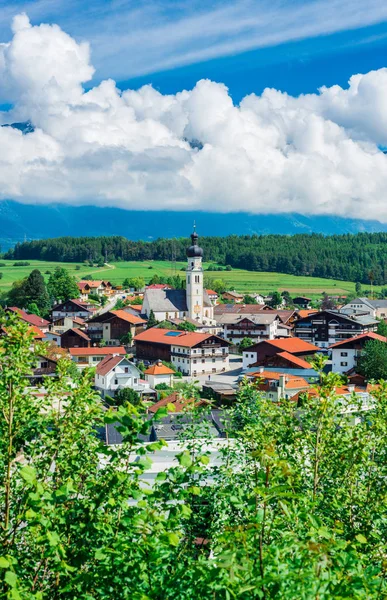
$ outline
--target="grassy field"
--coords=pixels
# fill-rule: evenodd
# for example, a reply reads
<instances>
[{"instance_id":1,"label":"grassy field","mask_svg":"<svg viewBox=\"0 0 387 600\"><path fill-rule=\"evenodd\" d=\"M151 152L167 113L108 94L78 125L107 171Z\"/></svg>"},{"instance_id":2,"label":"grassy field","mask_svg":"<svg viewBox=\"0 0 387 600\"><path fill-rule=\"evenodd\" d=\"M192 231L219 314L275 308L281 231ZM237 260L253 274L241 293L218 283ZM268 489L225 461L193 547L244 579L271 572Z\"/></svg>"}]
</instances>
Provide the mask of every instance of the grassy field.
<instances>
[{"instance_id":1,"label":"grassy field","mask_svg":"<svg viewBox=\"0 0 387 600\"><path fill-rule=\"evenodd\" d=\"M17 267L13 266L16 261L12 260L6 260L0 259L0 263L6 266L0 266L0 273L4 274L0 281L0 291L6 291L11 287L13 282L27 277L33 269L39 269L47 281L49 277L49 272L53 272L57 265L63 267L78 279L90 274L95 279L100 278L109 279L110 272L114 269L109 267L97 268L90 268L90 266L79 263L51 262L45 261L29 260L30 266ZM77 271L77 265L79 268Z\"/></svg>"},{"instance_id":2,"label":"grassy field","mask_svg":"<svg viewBox=\"0 0 387 600\"><path fill-rule=\"evenodd\" d=\"M0 261L7 266L0 267L3 276L0 280L0 291L5 291L9 289L14 281L26 277L34 268L38 268L44 275L47 280L50 274L46 271L53 271L56 266L62 266L79 280L88 274L95 279L109 279L114 285L121 284L125 278L140 276L148 282L155 274L169 276L175 273L185 278L185 274L180 270L186 267L186 262L177 262L175 266L168 262L159 261L119 262L100 268L91 267L80 263L67 263L39 261L30 260L30 266L24 267L13 267L14 261ZM301 294L314 297L319 296L324 292L341 296L355 291L355 283L328 279L267 272L254 272L238 269L233 270L221 272L205 271L206 276L213 279L223 279L227 284L228 288L243 292L253 292L268 293L276 290L280 291L287 290L293 295ZM209 266L205 262L204 269ZM381 288L375 287L375 291Z\"/></svg>"}]
</instances>

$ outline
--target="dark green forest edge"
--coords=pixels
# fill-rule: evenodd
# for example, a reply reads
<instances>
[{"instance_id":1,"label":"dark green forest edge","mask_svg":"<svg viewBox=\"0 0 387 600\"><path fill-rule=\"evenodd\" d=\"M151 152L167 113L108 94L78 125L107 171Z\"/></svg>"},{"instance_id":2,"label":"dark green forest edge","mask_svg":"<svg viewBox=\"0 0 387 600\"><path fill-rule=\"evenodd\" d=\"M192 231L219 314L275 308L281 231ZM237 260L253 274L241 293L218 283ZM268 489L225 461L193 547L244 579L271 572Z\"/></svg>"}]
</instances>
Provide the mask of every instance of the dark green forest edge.
<instances>
[{"instance_id":1,"label":"dark green forest edge","mask_svg":"<svg viewBox=\"0 0 387 600\"><path fill-rule=\"evenodd\" d=\"M319 234L286 236L282 235L209 237L200 238L206 260L233 267L255 271L267 271L339 279L345 281L373 282L377 285L383 285L387 280L387 233L361 233L331 236L324 236ZM106 237L65 237L33 241L17 244L14 249L6 253L4 257L17 260L33 259L71 262L89 260L127 261L158 260L185 260L185 253L188 242L188 238L172 239L158 239L150 242L140 241L132 241L120 236Z\"/></svg>"}]
</instances>

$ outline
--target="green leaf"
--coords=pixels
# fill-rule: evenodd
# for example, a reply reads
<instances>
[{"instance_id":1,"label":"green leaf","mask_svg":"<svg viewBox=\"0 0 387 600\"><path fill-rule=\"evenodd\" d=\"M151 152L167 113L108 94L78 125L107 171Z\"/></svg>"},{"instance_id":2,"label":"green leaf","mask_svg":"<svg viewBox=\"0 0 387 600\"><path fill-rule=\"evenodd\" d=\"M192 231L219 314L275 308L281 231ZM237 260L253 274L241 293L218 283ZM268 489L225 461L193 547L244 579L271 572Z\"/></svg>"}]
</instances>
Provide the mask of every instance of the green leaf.
<instances>
[{"instance_id":1,"label":"green leaf","mask_svg":"<svg viewBox=\"0 0 387 600\"><path fill-rule=\"evenodd\" d=\"M210 460L209 456L205 455L199 457L199 460L202 464L207 465L209 464Z\"/></svg>"},{"instance_id":2,"label":"green leaf","mask_svg":"<svg viewBox=\"0 0 387 600\"><path fill-rule=\"evenodd\" d=\"M28 466L24 466L20 471L20 474L22 478L23 478L25 482L32 485L32 484L36 483L36 472L34 468L30 466L26 465Z\"/></svg>"},{"instance_id":3,"label":"green leaf","mask_svg":"<svg viewBox=\"0 0 387 600\"><path fill-rule=\"evenodd\" d=\"M192 464L192 460L188 451L185 451L180 454L179 453L176 457L179 462L180 465L184 467L190 467Z\"/></svg>"},{"instance_id":4,"label":"green leaf","mask_svg":"<svg viewBox=\"0 0 387 600\"><path fill-rule=\"evenodd\" d=\"M17 577L15 573L11 571L7 571L4 578L6 583L11 587L16 587L17 583Z\"/></svg>"},{"instance_id":5,"label":"green leaf","mask_svg":"<svg viewBox=\"0 0 387 600\"><path fill-rule=\"evenodd\" d=\"M361 534L357 534L359 535L356 535L356 539L359 543L364 544L368 543L367 542L367 540L365 536Z\"/></svg>"},{"instance_id":6,"label":"green leaf","mask_svg":"<svg viewBox=\"0 0 387 600\"><path fill-rule=\"evenodd\" d=\"M5 558L4 557L0 557L0 568L8 568L10 565L9 561Z\"/></svg>"},{"instance_id":7,"label":"green leaf","mask_svg":"<svg viewBox=\"0 0 387 600\"><path fill-rule=\"evenodd\" d=\"M178 546L179 542L179 538L177 534L172 532L171 532L169 533L168 534L168 540L171 546Z\"/></svg>"},{"instance_id":8,"label":"green leaf","mask_svg":"<svg viewBox=\"0 0 387 600\"><path fill-rule=\"evenodd\" d=\"M166 406L167 410L170 412L175 412L176 410L176 408L174 404L170 403L169 402Z\"/></svg>"},{"instance_id":9,"label":"green leaf","mask_svg":"<svg viewBox=\"0 0 387 600\"><path fill-rule=\"evenodd\" d=\"M104 552L102 548L98 549L97 549L94 555L95 559L99 561L104 560L107 556Z\"/></svg>"}]
</instances>

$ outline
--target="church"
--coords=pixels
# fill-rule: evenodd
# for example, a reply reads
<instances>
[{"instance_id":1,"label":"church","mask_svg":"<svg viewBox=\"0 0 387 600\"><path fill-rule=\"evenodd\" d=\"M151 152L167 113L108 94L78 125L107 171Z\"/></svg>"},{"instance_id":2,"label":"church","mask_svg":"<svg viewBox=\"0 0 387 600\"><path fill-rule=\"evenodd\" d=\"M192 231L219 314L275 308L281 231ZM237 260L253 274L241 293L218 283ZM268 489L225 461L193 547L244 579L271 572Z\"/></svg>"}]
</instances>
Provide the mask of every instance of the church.
<instances>
[{"instance_id":1,"label":"church","mask_svg":"<svg viewBox=\"0 0 387 600\"><path fill-rule=\"evenodd\" d=\"M194 225L194 230L191 236L191 244L187 249L186 289L173 290L151 289L146 289L144 296L143 307L142 311L148 318L152 309L157 321L163 321L169 319L193 319L198 325L207 326L215 325L214 316L214 309L210 299L203 285L203 250L198 244L198 235Z\"/></svg>"}]
</instances>

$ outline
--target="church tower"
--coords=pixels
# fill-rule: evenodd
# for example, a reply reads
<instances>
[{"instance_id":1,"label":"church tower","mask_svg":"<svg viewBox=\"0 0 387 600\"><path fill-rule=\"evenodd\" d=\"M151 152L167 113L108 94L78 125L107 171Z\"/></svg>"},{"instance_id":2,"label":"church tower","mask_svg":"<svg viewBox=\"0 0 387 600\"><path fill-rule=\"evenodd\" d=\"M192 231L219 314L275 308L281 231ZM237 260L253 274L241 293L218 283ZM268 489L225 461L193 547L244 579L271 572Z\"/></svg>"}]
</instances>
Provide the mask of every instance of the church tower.
<instances>
[{"instance_id":1,"label":"church tower","mask_svg":"<svg viewBox=\"0 0 387 600\"><path fill-rule=\"evenodd\" d=\"M191 245L187 250L186 286L186 298L188 310L188 316L193 319L203 323L203 306L204 302L203 281L203 269L202 265L203 251L198 245L198 235L196 231L196 227L194 224L194 230L191 236Z\"/></svg>"}]
</instances>

